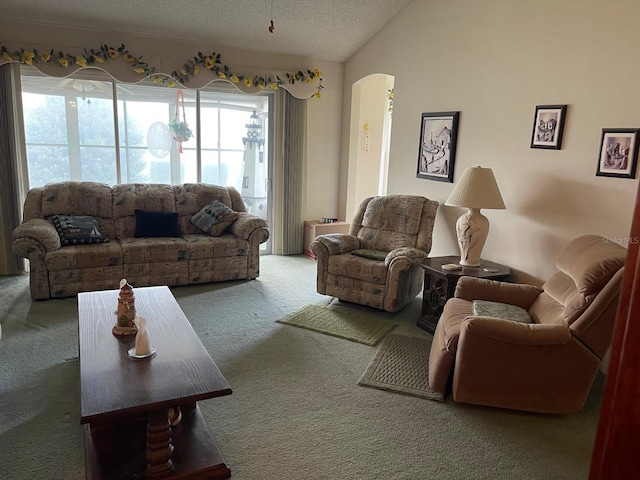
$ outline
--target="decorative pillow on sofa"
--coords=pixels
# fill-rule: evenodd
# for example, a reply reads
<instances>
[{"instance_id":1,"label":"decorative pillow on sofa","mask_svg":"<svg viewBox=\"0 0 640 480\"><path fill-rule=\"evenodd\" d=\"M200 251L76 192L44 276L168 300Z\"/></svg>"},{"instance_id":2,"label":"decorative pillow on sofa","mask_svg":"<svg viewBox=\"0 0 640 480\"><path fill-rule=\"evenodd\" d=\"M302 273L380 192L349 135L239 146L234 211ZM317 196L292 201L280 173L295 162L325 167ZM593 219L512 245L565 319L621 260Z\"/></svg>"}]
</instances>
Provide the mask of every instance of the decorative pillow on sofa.
<instances>
[{"instance_id":1,"label":"decorative pillow on sofa","mask_svg":"<svg viewBox=\"0 0 640 480\"><path fill-rule=\"evenodd\" d=\"M139 209L135 209L136 223L134 236L137 238L146 237L179 237L180 233L178 223L178 214L174 212L156 212L146 211Z\"/></svg>"},{"instance_id":2,"label":"decorative pillow on sofa","mask_svg":"<svg viewBox=\"0 0 640 480\"><path fill-rule=\"evenodd\" d=\"M233 210L223 203L217 200L213 200L205 206L190 219L191 223L204 232L214 236L218 236L234 222L238 216L238 212Z\"/></svg>"},{"instance_id":3,"label":"decorative pillow on sofa","mask_svg":"<svg viewBox=\"0 0 640 480\"><path fill-rule=\"evenodd\" d=\"M60 241L63 246L83 244L105 243L110 241L103 232L99 220L92 216L54 215L51 218L56 229L60 237Z\"/></svg>"},{"instance_id":4,"label":"decorative pillow on sofa","mask_svg":"<svg viewBox=\"0 0 640 480\"><path fill-rule=\"evenodd\" d=\"M532 323L532 320L528 312L524 309L520 307L508 304L501 303L482 300L473 300L473 315L480 316L491 317L523 323Z\"/></svg>"},{"instance_id":5,"label":"decorative pillow on sofa","mask_svg":"<svg viewBox=\"0 0 640 480\"><path fill-rule=\"evenodd\" d=\"M362 257L369 259L384 261L388 253L388 252L369 249L357 249L351 252L354 255Z\"/></svg>"}]
</instances>

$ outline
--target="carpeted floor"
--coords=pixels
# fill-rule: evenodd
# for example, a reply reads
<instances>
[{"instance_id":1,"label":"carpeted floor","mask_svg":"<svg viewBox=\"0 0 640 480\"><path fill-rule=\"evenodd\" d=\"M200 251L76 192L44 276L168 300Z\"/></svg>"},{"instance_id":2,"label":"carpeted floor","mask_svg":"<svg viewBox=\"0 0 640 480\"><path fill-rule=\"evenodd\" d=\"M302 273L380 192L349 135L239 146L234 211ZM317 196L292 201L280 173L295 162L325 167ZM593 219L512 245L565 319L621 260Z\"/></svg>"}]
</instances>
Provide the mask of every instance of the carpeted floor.
<instances>
[{"instance_id":1,"label":"carpeted floor","mask_svg":"<svg viewBox=\"0 0 640 480\"><path fill-rule=\"evenodd\" d=\"M233 389L233 395L201 402L201 407L236 480L367 479L587 479L604 380L600 374L584 410L576 415L549 416L457 404L447 397L443 403L356 385L379 348L275 322L308 304L327 304L331 299L315 293L315 261L303 256L270 256L262 258L261 275L258 280L172 288L186 316ZM3 333L0 343L0 477L4 480L78 480L84 478L84 455L79 410L76 298L31 303L26 277L0 277L0 317ZM394 334L430 339L430 335L415 326L422 305L420 296L395 316Z\"/></svg>"}]
</instances>

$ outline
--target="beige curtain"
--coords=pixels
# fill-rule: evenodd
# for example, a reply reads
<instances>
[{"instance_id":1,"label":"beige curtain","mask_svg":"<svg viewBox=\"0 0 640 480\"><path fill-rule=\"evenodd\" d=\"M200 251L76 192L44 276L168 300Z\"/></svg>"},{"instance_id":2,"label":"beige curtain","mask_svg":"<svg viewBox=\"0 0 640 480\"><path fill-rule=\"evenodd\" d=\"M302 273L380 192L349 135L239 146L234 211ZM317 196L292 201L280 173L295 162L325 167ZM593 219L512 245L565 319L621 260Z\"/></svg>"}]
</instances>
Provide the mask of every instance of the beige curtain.
<instances>
[{"instance_id":1,"label":"beige curtain","mask_svg":"<svg viewBox=\"0 0 640 480\"><path fill-rule=\"evenodd\" d=\"M0 66L0 274L5 275L16 274L24 271L24 261L12 253L11 247L13 242L12 231L20 224L21 218L22 195L20 168L20 144L19 137L21 129L20 122L21 117L19 105L20 99L20 78L18 65L7 64Z\"/></svg>"},{"instance_id":2,"label":"beige curtain","mask_svg":"<svg viewBox=\"0 0 640 480\"><path fill-rule=\"evenodd\" d=\"M296 98L286 92L284 102L284 124L283 165L284 171L283 194L283 246L282 251L283 255L301 254L303 249L304 235L303 203L304 193L304 178L306 158L306 127L307 101Z\"/></svg>"}]
</instances>

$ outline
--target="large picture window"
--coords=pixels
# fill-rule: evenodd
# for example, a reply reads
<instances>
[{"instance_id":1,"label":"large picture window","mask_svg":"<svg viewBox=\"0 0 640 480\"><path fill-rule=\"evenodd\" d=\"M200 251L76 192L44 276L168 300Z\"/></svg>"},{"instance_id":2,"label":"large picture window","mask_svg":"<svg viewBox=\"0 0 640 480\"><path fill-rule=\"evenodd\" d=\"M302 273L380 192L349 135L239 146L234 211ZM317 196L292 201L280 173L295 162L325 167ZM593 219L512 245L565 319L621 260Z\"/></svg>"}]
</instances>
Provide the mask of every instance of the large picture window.
<instances>
[{"instance_id":1,"label":"large picture window","mask_svg":"<svg viewBox=\"0 0 640 480\"><path fill-rule=\"evenodd\" d=\"M86 72L62 79L43 76L22 65L22 95L29 187L41 186L52 181L76 180L103 182L112 185L120 183L168 183L203 182L235 187L242 192L244 170L245 138L250 117L255 110L259 115L265 141L269 139L269 96L244 94L231 91L209 90L182 90L180 96L177 89L151 84L119 84L101 72ZM172 138L168 125L173 120L186 121L193 133L192 137L181 144Z\"/></svg>"}]
</instances>

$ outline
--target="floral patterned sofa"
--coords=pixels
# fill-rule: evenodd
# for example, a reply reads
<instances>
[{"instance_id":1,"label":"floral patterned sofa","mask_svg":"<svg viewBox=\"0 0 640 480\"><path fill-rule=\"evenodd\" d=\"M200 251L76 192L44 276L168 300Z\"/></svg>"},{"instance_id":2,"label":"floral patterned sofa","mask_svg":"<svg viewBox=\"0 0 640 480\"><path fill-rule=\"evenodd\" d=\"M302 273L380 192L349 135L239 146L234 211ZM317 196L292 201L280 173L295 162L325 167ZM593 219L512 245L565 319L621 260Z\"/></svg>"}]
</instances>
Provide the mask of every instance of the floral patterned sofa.
<instances>
[{"instance_id":1,"label":"floral patterned sofa","mask_svg":"<svg viewBox=\"0 0 640 480\"><path fill-rule=\"evenodd\" d=\"M125 278L134 286L167 285L171 286L242 279L254 279L259 276L259 246L270 237L265 219L247 213L240 193L234 188L199 183L178 185L152 184L123 184L112 187L102 183L69 181L49 184L29 190L24 204L23 223L14 230L13 252L30 260L30 297L35 300L73 296L79 292L117 288L121 279ZM228 211L230 220L215 232L207 233L193 223L194 217L213 202ZM59 233L60 219L72 217L96 222L90 240L76 242ZM148 232L141 231L143 219Z\"/></svg>"}]
</instances>

